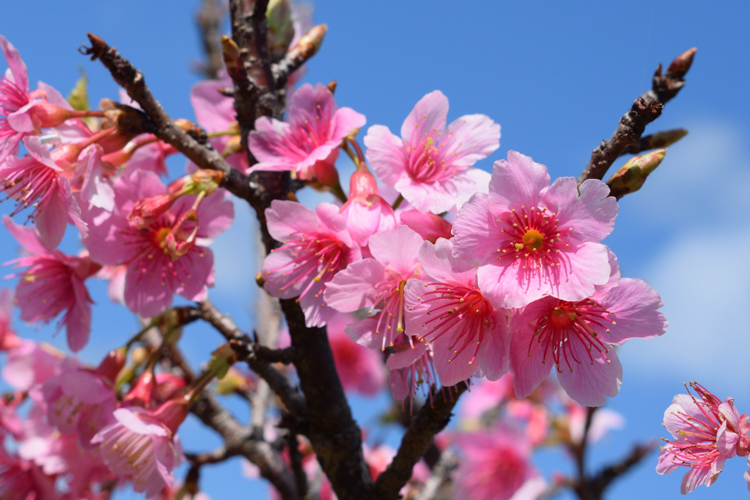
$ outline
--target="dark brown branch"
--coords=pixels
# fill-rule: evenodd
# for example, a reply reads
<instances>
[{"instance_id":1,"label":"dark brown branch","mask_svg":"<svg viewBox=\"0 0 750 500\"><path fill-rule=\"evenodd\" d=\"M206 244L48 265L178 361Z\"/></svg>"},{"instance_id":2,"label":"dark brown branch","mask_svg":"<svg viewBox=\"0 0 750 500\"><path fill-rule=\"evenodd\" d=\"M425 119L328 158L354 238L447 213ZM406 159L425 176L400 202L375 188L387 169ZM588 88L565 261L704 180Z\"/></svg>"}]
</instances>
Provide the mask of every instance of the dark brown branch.
<instances>
[{"instance_id":1,"label":"dark brown branch","mask_svg":"<svg viewBox=\"0 0 750 500\"><path fill-rule=\"evenodd\" d=\"M300 380L300 386L307 402L307 418L309 425L306 435L310 440L323 470L330 481L338 498L370 500L372 480L362 452L361 432L353 417L334 363L333 356L325 328L306 328L304 315L295 299L280 300L288 324L295 353L294 363Z\"/></svg>"},{"instance_id":2,"label":"dark brown branch","mask_svg":"<svg viewBox=\"0 0 750 500\"><path fill-rule=\"evenodd\" d=\"M261 362L253 357L247 357L245 360L250 368L266 381L290 412L302 415L305 411L305 400L289 383L288 379L271 365ZM209 323L229 341L237 341L243 345L253 344L252 340L243 332L236 325L228 316L220 313L210 301L207 299L199 303L203 315L203 319Z\"/></svg>"},{"instance_id":3,"label":"dark brown branch","mask_svg":"<svg viewBox=\"0 0 750 500\"><path fill-rule=\"evenodd\" d=\"M290 347L279 349L272 349L253 342L249 344L241 340L232 340L230 344L242 360L254 359L262 363L275 363L292 364L294 357L294 348Z\"/></svg>"},{"instance_id":4,"label":"dark brown branch","mask_svg":"<svg viewBox=\"0 0 750 500\"><path fill-rule=\"evenodd\" d=\"M230 453L224 445L212 451L200 453L184 453L187 460L191 462L193 466L201 466L207 464L214 464L224 462L231 457Z\"/></svg>"},{"instance_id":5,"label":"dark brown branch","mask_svg":"<svg viewBox=\"0 0 750 500\"><path fill-rule=\"evenodd\" d=\"M307 475L303 468L302 461L302 455L299 449L297 433L292 432L287 433L287 441L291 467L296 481L297 489L301 498L307 496L308 488Z\"/></svg>"},{"instance_id":6,"label":"dark brown branch","mask_svg":"<svg viewBox=\"0 0 750 500\"><path fill-rule=\"evenodd\" d=\"M114 80L127 91L128 95L139 104L153 125L151 132L161 140L173 146L200 167L220 171L224 174L222 185L235 195L253 203L254 193L250 188L247 176L229 165L220 154L208 145L204 145L176 125L150 91L141 72L126 59L122 57L116 49L107 45L101 38L89 33L91 47L82 49L82 54L91 55L92 60L99 59L110 72Z\"/></svg>"},{"instance_id":7,"label":"dark brown branch","mask_svg":"<svg viewBox=\"0 0 750 500\"><path fill-rule=\"evenodd\" d=\"M580 500L602 500L605 491L613 481L627 473L630 469L636 465L655 449L657 445L654 441L646 444L638 444L634 446L629 454L620 461L604 468L592 478L584 478L583 481L579 480L572 486L577 495Z\"/></svg>"},{"instance_id":8,"label":"dark brown branch","mask_svg":"<svg viewBox=\"0 0 750 500\"><path fill-rule=\"evenodd\" d=\"M424 454L435 435L444 429L450 420L454 408L461 394L468 389L468 384L459 384L450 391L442 390L433 396L432 405L426 403L412 421L403 437L398 451L392 462L388 467L377 479L374 486L374 498L380 500L390 500L398 498L398 493L411 477L414 466Z\"/></svg>"},{"instance_id":9,"label":"dark brown branch","mask_svg":"<svg viewBox=\"0 0 750 500\"><path fill-rule=\"evenodd\" d=\"M661 74L661 64L658 66L652 81L652 88L634 101L630 111L621 118L617 128L608 141L603 141L598 147L593 150L590 160L579 177L579 184L588 179L602 179L611 165L628 147L637 143L641 137L647 125L655 120L661 113L664 105L675 96L684 85L684 77L691 65L696 49L692 48L678 57L671 63L665 75Z\"/></svg>"},{"instance_id":10,"label":"dark brown branch","mask_svg":"<svg viewBox=\"0 0 750 500\"><path fill-rule=\"evenodd\" d=\"M206 78L213 79L217 79L218 73L224 65L220 40L221 36L221 26L226 15L226 12L222 3L217 0L203 0L202 6L196 15L196 19L200 32L203 49L206 57L206 61L202 66L202 72Z\"/></svg>"}]
</instances>

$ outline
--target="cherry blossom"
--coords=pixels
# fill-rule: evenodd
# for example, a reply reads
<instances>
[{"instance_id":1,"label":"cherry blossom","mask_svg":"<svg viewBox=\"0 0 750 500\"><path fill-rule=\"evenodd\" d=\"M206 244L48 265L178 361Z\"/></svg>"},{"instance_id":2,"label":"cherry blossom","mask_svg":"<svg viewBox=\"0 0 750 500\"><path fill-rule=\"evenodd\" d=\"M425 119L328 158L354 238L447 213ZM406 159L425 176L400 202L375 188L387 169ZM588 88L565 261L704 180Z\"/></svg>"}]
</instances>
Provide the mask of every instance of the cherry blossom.
<instances>
[{"instance_id":1,"label":"cherry blossom","mask_svg":"<svg viewBox=\"0 0 750 500\"><path fill-rule=\"evenodd\" d=\"M351 264L344 270L338 273L328 285L325 292L325 299L329 306L341 312L352 312L368 306L371 316L348 326L345 331L354 340L369 347L379 346L383 349L394 345L394 341L399 334L403 333L406 326L404 306L404 287L409 279L420 276L421 266L416 256L423 240L417 233L405 226L400 226L393 230L380 232L370 237L369 246L372 257Z\"/></svg>"},{"instance_id":2,"label":"cherry blossom","mask_svg":"<svg viewBox=\"0 0 750 500\"><path fill-rule=\"evenodd\" d=\"M555 367L561 386L572 399L585 406L602 406L608 396L613 397L618 393L622 379L622 366L612 345L620 345L632 338L649 339L663 334L668 326L665 316L657 310L664 305L659 295L643 281L635 279L619 279L619 270L616 258L609 252L610 281L605 285L598 286L592 296L580 301L565 301L550 296L538 300L528 305L513 318L513 337L510 347L510 368L513 373L516 394L521 398L528 396L549 374L551 368Z\"/></svg>"},{"instance_id":3,"label":"cherry blossom","mask_svg":"<svg viewBox=\"0 0 750 500\"><path fill-rule=\"evenodd\" d=\"M453 255L453 246L451 242L441 238L435 244L424 242L418 253L425 274L418 279L410 279L405 286L405 302L409 313L406 318L406 330L408 334L424 339L433 346L435 365L443 385L450 386L474 376L485 376L491 380L498 380L508 369L508 351L510 343L510 333L508 327L508 311L495 308L479 289L477 281L477 269L467 262L457 260Z\"/></svg>"},{"instance_id":4,"label":"cherry blossom","mask_svg":"<svg viewBox=\"0 0 750 500\"><path fill-rule=\"evenodd\" d=\"M92 301L83 280L99 272L100 267L84 254L79 257L68 256L45 245L37 231L17 225L6 215L2 223L30 255L6 263L28 268L21 273L16 274L20 277L16 290L16 302L21 310L21 319L32 323L37 322L45 324L62 314L57 326L59 330L65 327L68 344L71 350L79 351L88 343L91 321L91 307Z\"/></svg>"},{"instance_id":5,"label":"cherry blossom","mask_svg":"<svg viewBox=\"0 0 750 500\"><path fill-rule=\"evenodd\" d=\"M181 197L164 213L145 228L137 229L131 226L128 216L137 200L165 193L166 189L154 173L137 171L115 180L116 206L112 214L99 210L91 210L85 215L92 231L83 241L95 262L112 266L126 265L124 298L129 309L148 317L161 313L171 305L175 293L191 300L196 300L205 295L206 287L213 285L213 253L205 245L228 228L234 216L233 206L221 190L202 199L196 208L192 206L196 201L196 196Z\"/></svg>"},{"instance_id":6,"label":"cherry blossom","mask_svg":"<svg viewBox=\"0 0 750 500\"><path fill-rule=\"evenodd\" d=\"M327 306L323 293L332 279L340 271L361 257L360 250L346 229L346 220L337 207L326 203L319 204L314 212L296 202L284 201L274 201L266 213L270 235L284 244L265 258L261 271L265 289L273 296L286 299L297 297L305 315L307 326L323 326L336 313Z\"/></svg>"},{"instance_id":7,"label":"cherry blossom","mask_svg":"<svg viewBox=\"0 0 750 500\"><path fill-rule=\"evenodd\" d=\"M322 84L311 85L305 83L290 98L288 109L288 121L284 122L268 117L262 117L255 121L255 131L250 133L249 146L252 153L259 162L248 171L294 171L301 180L310 180L320 172L329 170L338 155L337 149L346 137L355 132L365 124L366 118L350 108L339 108L330 90Z\"/></svg>"},{"instance_id":8,"label":"cherry blossom","mask_svg":"<svg viewBox=\"0 0 750 500\"><path fill-rule=\"evenodd\" d=\"M735 407L733 398L727 398L723 401L696 382L690 382L687 394L676 395L664 414L664 425L673 437L673 440L665 440L667 444L661 449L656 470L659 474L666 474L676 471L680 465L689 468L682 480L681 491L684 494L691 492L699 485L711 486L717 479L723 468L726 459L736 456L748 456L750 449L750 425L747 414L740 415ZM690 392L691 387L697 395Z\"/></svg>"},{"instance_id":9,"label":"cherry blossom","mask_svg":"<svg viewBox=\"0 0 750 500\"><path fill-rule=\"evenodd\" d=\"M608 196L609 188L599 180L588 179L578 188L573 177L558 178L551 186L546 167L519 153L510 151L507 159L495 162L488 195L477 194L462 208L454 225L454 252L457 258L482 266L478 271L480 289L499 307L518 308L547 295L570 301L582 300L593 294L595 285L605 285L610 275L606 248L599 242L613 230L618 207L614 198Z\"/></svg>"},{"instance_id":10,"label":"cherry blossom","mask_svg":"<svg viewBox=\"0 0 750 500\"><path fill-rule=\"evenodd\" d=\"M499 147L500 126L484 115L477 114L463 116L446 127L449 100L437 89L423 97L416 105L402 125L400 138L391 133L387 127L380 125L371 125L364 140L367 150L367 158L380 179L400 192L413 207L422 212L431 212L438 214L462 206L475 192L486 192L489 176L486 172L471 167L475 162L488 156Z\"/></svg>"}]
</instances>

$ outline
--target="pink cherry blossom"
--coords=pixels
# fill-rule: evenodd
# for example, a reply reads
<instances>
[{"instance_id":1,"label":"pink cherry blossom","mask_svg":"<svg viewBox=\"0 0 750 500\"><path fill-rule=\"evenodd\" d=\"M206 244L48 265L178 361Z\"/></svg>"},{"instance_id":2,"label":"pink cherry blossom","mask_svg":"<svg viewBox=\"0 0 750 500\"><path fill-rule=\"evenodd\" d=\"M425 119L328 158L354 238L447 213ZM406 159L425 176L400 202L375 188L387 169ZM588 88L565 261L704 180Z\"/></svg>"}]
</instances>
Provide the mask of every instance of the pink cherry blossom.
<instances>
[{"instance_id":1,"label":"pink cherry blossom","mask_svg":"<svg viewBox=\"0 0 750 500\"><path fill-rule=\"evenodd\" d=\"M44 474L40 468L29 460L24 460L17 456L12 456L0 446L0 489L3 493L4 500L27 500L31 499L48 500L56 500L62 498L55 490L55 478Z\"/></svg>"},{"instance_id":2,"label":"pink cherry blossom","mask_svg":"<svg viewBox=\"0 0 750 500\"><path fill-rule=\"evenodd\" d=\"M677 394L664 414L664 425L673 437L673 440L665 440L667 444L661 449L656 470L658 474L667 474L675 471L681 465L689 468L682 480L681 491L684 494L691 492L702 483L710 487L717 479L723 468L725 460L736 456L748 456L750 449L750 425L747 414L740 415L735 407L733 398L728 398L722 403L720 399L696 382L692 382L688 385L695 391L700 400L688 390L688 394Z\"/></svg>"},{"instance_id":3,"label":"pink cherry blossom","mask_svg":"<svg viewBox=\"0 0 750 500\"><path fill-rule=\"evenodd\" d=\"M64 357L62 353L47 344L41 344L28 340L23 339L18 347L9 352L2 370L2 375L5 381L17 391L28 391L34 387L59 374L62 370Z\"/></svg>"},{"instance_id":4,"label":"pink cherry blossom","mask_svg":"<svg viewBox=\"0 0 750 500\"><path fill-rule=\"evenodd\" d=\"M345 331L354 340L363 345L373 348L377 346L383 349L394 344L396 337L406 329L404 305L404 287L409 279L421 276L421 266L416 256L423 241L417 233L405 226L400 226L395 229L378 233L370 237L369 248L373 257L356 262L337 274L328 285L325 292L325 299L329 306L341 312L352 312L368 306L371 316L358 322L348 325Z\"/></svg>"},{"instance_id":5,"label":"pink cherry blossom","mask_svg":"<svg viewBox=\"0 0 750 500\"><path fill-rule=\"evenodd\" d=\"M378 352L359 345L351 340L344 331L346 325L355 321L354 316L349 314L337 314L327 323L327 331L337 371L344 387L345 391L357 392L366 395L374 395L383 390L385 381L385 371L382 359L382 355Z\"/></svg>"},{"instance_id":6,"label":"pink cherry blossom","mask_svg":"<svg viewBox=\"0 0 750 500\"><path fill-rule=\"evenodd\" d=\"M516 430L498 424L492 430L461 434L456 439L456 443L461 453L462 460L455 474L456 486L456 498L469 498L473 500L509 500L522 485L536 474L530 461L531 449L528 442Z\"/></svg>"},{"instance_id":7,"label":"pink cherry blossom","mask_svg":"<svg viewBox=\"0 0 750 500\"><path fill-rule=\"evenodd\" d=\"M127 477L133 481L134 491L146 494L146 498L153 498L159 494L164 487L172 487L174 483L173 470L183 459L181 447L175 433L187 414L187 406L176 400L172 400L152 411L137 407L121 408L114 411L115 422L101 430L92 438L91 443L99 446L102 458L113 473ZM179 404L179 408L172 407Z\"/></svg>"},{"instance_id":8,"label":"pink cherry blossom","mask_svg":"<svg viewBox=\"0 0 750 500\"><path fill-rule=\"evenodd\" d=\"M341 212L346 218L346 228L356 243L363 247L367 247L370 236L378 232L396 228L397 222L396 217L392 208L378 193L377 183L374 176L367 169L354 171L350 179L350 192L348 200L341 208Z\"/></svg>"},{"instance_id":9,"label":"pink cherry blossom","mask_svg":"<svg viewBox=\"0 0 750 500\"><path fill-rule=\"evenodd\" d=\"M250 135L249 146L252 153L259 162L248 171L296 171L299 179L310 180L315 174L316 162L331 165L337 156L337 149L344 139L365 124L366 118L350 108L338 108L330 90L322 84L311 85L306 83L296 91L290 99L288 107L288 121L284 122L268 117L262 117L255 121L255 130Z\"/></svg>"},{"instance_id":10,"label":"pink cherry blossom","mask_svg":"<svg viewBox=\"0 0 750 500\"><path fill-rule=\"evenodd\" d=\"M360 250L347 231L345 218L336 206L326 203L320 203L314 212L297 202L285 201L273 201L270 209L266 210L269 232L277 240L283 242L282 246L274 251L265 258L261 271L265 283L264 288L273 296L285 299L297 297L304 312L308 327L323 326L336 312L327 306L323 293L334 276L361 256Z\"/></svg>"},{"instance_id":11,"label":"pink cherry blossom","mask_svg":"<svg viewBox=\"0 0 750 500\"><path fill-rule=\"evenodd\" d=\"M423 338L433 346L435 365L443 385L452 386L473 376L485 376L491 380L498 380L508 369L508 351L510 343L507 311L495 308L479 289L477 282L477 269L467 262L457 260L453 255L452 242L441 238L435 244L424 242L419 251L419 256L424 272L423 278L409 280L405 287L405 300L408 311L406 319L406 330L409 335Z\"/></svg>"},{"instance_id":12,"label":"pink cherry blossom","mask_svg":"<svg viewBox=\"0 0 750 500\"><path fill-rule=\"evenodd\" d=\"M0 351L7 351L15 348L20 345L20 340L14 331L11 324L14 299L12 290L6 289L2 289L0 292Z\"/></svg>"},{"instance_id":13,"label":"pink cherry blossom","mask_svg":"<svg viewBox=\"0 0 750 500\"><path fill-rule=\"evenodd\" d=\"M96 371L76 366L67 366L60 374L45 381L41 388L47 408L47 421L63 434L76 436L81 446L87 448L94 435L101 429L111 423L113 412L116 406L116 397L113 387L113 380L108 380Z\"/></svg>"},{"instance_id":14,"label":"pink cherry blossom","mask_svg":"<svg viewBox=\"0 0 750 500\"><path fill-rule=\"evenodd\" d=\"M16 215L26 208L33 207L29 219L33 220L42 238L48 247L55 249L62 239L68 222L74 224L84 236L88 227L81 217L81 210L73 195L69 181L64 170L58 166L52 158L48 149L43 145L38 137L26 137L23 141L29 155L22 158L10 157L0 164L0 177L7 199L14 199L17 204L11 216Z\"/></svg>"},{"instance_id":15,"label":"pink cherry blossom","mask_svg":"<svg viewBox=\"0 0 750 500\"><path fill-rule=\"evenodd\" d=\"M101 268L85 255L81 257L73 257L51 249L43 242L38 232L33 229L17 225L6 215L3 220L5 226L30 255L6 263L28 268L15 276L20 277L16 290L16 302L21 310L21 319L32 323L37 322L46 324L62 314L57 326L59 330L65 327L68 345L72 351L79 351L87 344L90 332L92 300L83 281L97 272Z\"/></svg>"},{"instance_id":16,"label":"pink cherry blossom","mask_svg":"<svg viewBox=\"0 0 750 500\"><path fill-rule=\"evenodd\" d=\"M486 192L490 176L485 172L471 167L475 162L488 156L499 147L500 126L484 115L476 114L463 116L446 127L449 100L439 91L433 91L419 101L402 125L400 138L391 133L387 127L380 125L370 127L364 141L367 148L367 158L380 179L385 183L392 186L419 211L438 214L462 206L475 192Z\"/></svg>"},{"instance_id":17,"label":"pink cherry blossom","mask_svg":"<svg viewBox=\"0 0 750 500\"><path fill-rule=\"evenodd\" d=\"M462 208L454 225L454 251L457 258L482 266L478 272L480 289L500 307L518 308L547 295L570 301L582 300L594 293L594 286L606 283L610 274L606 248L599 242L612 231L618 207L614 198L608 196L609 188L599 180L589 179L578 188L574 177L559 178L550 186L550 178L546 167L519 153L510 151L507 159L495 162L488 195L477 194Z\"/></svg>"},{"instance_id":18,"label":"pink cherry blossom","mask_svg":"<svg viewBox=\"0 0 750 500\"><path fill-rule=\"evenodd\" d=\"M602 406L607 396L614 397L619 391L622 378L622 367L612 345L620 345L632 338L649 339L663 334L667 327L667 319L658 309L664 305L658 293L639 279L619 279L619 270L616 258L609 252L609 267L612 272L607 285L596 287L596 292L588 299L572 302L550 297L540 299L526 306L513 320L514 333L510 348L510 368L514 375L514 384L517 397L523 398L530 394L549 374L551 368L555 366L561 386L572 399L585 406Z\"/></svg>"},{"instance_id":19,"label":"pink cherry blossom","mask_svg":"<svg viewBox=\"0 0 750 500\"><path fill-rule=\"evenodd\" d=\"M124 175L115 180L116 206L112 214L96 209L85 214L91 230L83 241L95 262L113 266L126 265L124 298L129 310L148 317L158 315L171 305L175 293L191 300L199 300L206 292L206 287L213 285L213 253L205 246L209 240L220 234L230 226L234 215L232 203L225 198L225 192L220 190L202 199L196 210L192 206L196 197L185 196L176 201L169 210L145 228L137 229L129 224L128 215L138 200L165 193L166 189L155 173L136 171L129 175Z\"/></svg>"}]
</instances>

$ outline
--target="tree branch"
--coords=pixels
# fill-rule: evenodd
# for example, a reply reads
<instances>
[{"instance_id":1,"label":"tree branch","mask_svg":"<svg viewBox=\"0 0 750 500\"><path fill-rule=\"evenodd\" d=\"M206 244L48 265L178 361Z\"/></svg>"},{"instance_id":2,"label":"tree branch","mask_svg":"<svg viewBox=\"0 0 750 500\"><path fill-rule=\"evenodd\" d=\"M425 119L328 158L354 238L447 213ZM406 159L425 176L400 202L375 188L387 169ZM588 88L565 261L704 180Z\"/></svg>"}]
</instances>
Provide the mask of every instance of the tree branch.
<instances>
[{"instance_id":1,"label":"tree branch","mask_svg":"<svg viewBox=\"0 0 750 500\"><path fill-rule=\"evenodd\" d=\"M294 363L300 380L300 386L307 402L307 416L309 427L306 433L311 442L323 470L331 482L334 490L339 498L366 500L370 498L372 480L362 452L361 432L353 417L336 369L325 328L306 328L304 315L295 299L280 300L288 324L295 353Z\"/></svg>"},{"instance_id":2,"label":"tree branch","mask_svg":"<svg viewBox=\"0 0 750 500\"><path fill-rule=\"evenodd\" d=\"M280 61L272 66L272 71L274 76L276 88L281 90L286 86L289 76L317 53L324 37L327 31L327 25L319 25L314 27L298 41L296 45L288 51Z\"/></svg>"},{"instance_id":3,"label":"tree branch","mask_svg":"<svg viewBox=\"0 0 750 500\"><path fill-rule=\"evenodd\" d=\"M618 462L602 469L596 476L589 478L578 479L572 486L580 500L602 500L604 492L614 480L625 474L656 448L656 442L651 442L644 444L636 444L628 455Z\"/></svg>"},{"instance_id":4,"label":"tree branch","mask_svg":"<svg viewBox=\"0 0 750 500\"><path fill-rule=\"evenodd\" d=\"M219 153L211 148L209 144L202 144L176 125L153 95L146 84L143 74L136 68L115 49L106 44L101 38L89 33L91 48L82 48L81 53L92 56L92 60L99 59L110 72L115 82L125 89L130 97L139 104L153 126L151 132L161 140L173 146L201 168L221 171L224 175L222 185L235 195L253 203L256 194L250 188L248 177L230 166Z\"/></svg>"},{"instance_id":5,"label":"tree branch","mask_svg":"<svg viewBox=\"0 0 750 500\"><path fill-rule=\"evenodd\" d=\"M608 141L603 141L592 153L591 158L578 179L579 184L588 179L602 179L611 165L628 147L637 143L641 137L647 125L660 116L664 105L675 96L685 84L684 77L691 65L696 49L693 48L680 55L672 62L664 75L660 74L662 69L661 63L657 68L652 81L652 88L635 100L630 111L621 118L617 128Z\"/></svg>"},{"instance_id":6,"label":"tree branch","mask_svg":"<svg viewBox=\"0 0 750 500\"><path fill-rule=\"evenodd\" d=\"M388 467L377 479L374 486L374 498L381 500L390 500L398 498L398 493L411 477L414 466L426 451L434 436L442 430L449 422L454 408L461 394L468 389L468 384L458 384L449 391L445 389L433 395L432 405L425 404L408 427L403 437L398 451L392 462Z\"/></svg>"},{"instance_id":7,"label":"tree branch","mask_svg":"<svg viewBox=\"0 0 750 500\"><path fill-rule=\"evenodd\" d=\"M224 65L220 40L221 36L221 26L226 15L226 12L223 5L217 0L203 0L202 6L196 15L196 21L200 30L202 44L206 58L206 62L202 66L202 72L205 77L209 79L218 79L218 73Z\"/></svg>"},{"instance_id":8,"label":"tree branch","mask_svg":"<svg viewBox=\"0 0 750 500\"><path fill-rule=\"evenodd\" d=\"M271 365L263 363L252 357L244 359L250 368L268 383L271 388L279 397L289 411L299 415L305 413L305 402L301 395L290 385L288 379ZM238 341L245 345L253 343L248 336L240 330L230 317L219 312L208 298L198 303L203 314L203 319L209 323L229 341Z\"/></svg>"}]
</instances>

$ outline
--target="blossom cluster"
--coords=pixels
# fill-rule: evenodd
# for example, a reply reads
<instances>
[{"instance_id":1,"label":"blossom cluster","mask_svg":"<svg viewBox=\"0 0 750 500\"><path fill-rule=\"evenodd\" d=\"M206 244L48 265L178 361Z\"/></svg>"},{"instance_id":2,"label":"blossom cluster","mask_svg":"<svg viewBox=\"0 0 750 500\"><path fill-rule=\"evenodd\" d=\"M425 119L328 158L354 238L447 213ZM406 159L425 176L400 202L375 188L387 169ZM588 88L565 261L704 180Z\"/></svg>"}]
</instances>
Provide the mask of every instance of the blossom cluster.
<instances>
[{"instance_id":1,"label":"blossom cluster","mask_svg":"<svg viewBox=\"0 0 750 500\"><path fill-rule=\"evenodd\" d=\"M526 397L555 369L565 392L582 405L598 406L619 392L623 370L613 347L633 338L652 338L667 331L660 296L642 280L621 278L616 257L601 241L612 232L618 208L605 183L590 179L578 186L572 177L551 181L546 167L512 150L506 160L496 161L491 175L473 167L475 162L492 154L499 146L500 127L485 115L467 115L447 124L448 99L437 90L421 99L403 123L400 138L379 124L367 129L364 154L354 138L365 118L348 108L338 108L329 88L304 84L292 97L287 122L262 117L251 135L250 150L261 161L249 170L289 170L301 180L315 181L339 193L338 175L332 175L334 143L351 155L356 166L348 197L339 204L321 202L312 210L295 201L275 201L266 213L270 235L283 244L265 259L259 279L272 296L300 301L308 326L322 326L343 313L361 312L365 317L347 324L345 331L355 342L387 352L393 393L399 400L415 394L421 381L450 387L476 376L496 380L510 370L518 397ZM393 189L398 197L394 204L385 201ZM368 162L383 184L382 188L367 167Z\"/></svg>"},{"instance_id":2,"label":"blossom cluster","mask_svg":"<svg viewBox=\"0 0 750 500\"><path fill-rule=\"evenodd\" d=\"M551 179L546 166L515 150L494 162L492 174L474 166L500 147L500 125L482 113L462 116L448 124L449 99L438 90L423 96L406 117L398 135L383 125L371 125L357 142L367 118L351 108L337 106L332 86L305 84L289 95L286 118L259 117L247 141L254 166L242 146L232 100L221 90L232 82L224 72L219 80L197 83L190 96L198 122L231 166L247 174L262 171L288 172L299 184L335 195L311 209L293 199L274 200L265 213L269 234L280 244L264 259L257 281L273 297L298 300L308 327L326 327L344 389L372 396L388 383L395 399L409 405L460 384L475 385L465 411L468 427L447 439L465 458L457 473L457 486L471 498L533 498L549 486L529 462L533 449L548 442L581 443L583 432L602 434L619 420L605 409L586 431L584 406L597 407L618 394L624 373L615 348L632 338L650 339L666 332L660 295L640 279L622 278L616 256L602 241L612 232L619 208L607 185L599 180ZM21 320L41 325L56 321L72 352L81 351L91 339L92 303L86 284L90 278L109 279L109 296L143 318L156 318L171 307L176 295L191 301L203 301L215 281L211 241L232 226L235 209L221 185L223 173L199 169L188 161L183 176L166 185L166 158L178 152L151 134L133 135L117 126L127 108L105 99L100 110L74 109L57 90L41 82L32 92L26 66L14 46L0 35L0 47L10 68L0 80L0 192L15 207L2 223L25 252L10 263L18 280L13 301L4 291L0 316L0 349L8 355L2 375L16 393L0 403L0 491L11 491L15 498L92 498L127 484L150 498L173 498L177 491L172 470L184 459L176 433L187 414L191 399L215 374L188 381L155 370L156 353L127 357L131 342L92 368L47 346L17 337L9 325L12 306L19 308ZM726 457L747 455L746 417L739 417L731 401L721 403L699 387L705 405L692 400L716 439L685 440L681 424L696 428L698 416L684 400L667 427L675 436L660 459L661 473L693 460L686 489L714 481ZM364 449L373 479L385 469L394 452L383 445ZM309 444L302 440L298 450L310 480L322 475ZM74 226L84 248L73 256L59 250L69 225ZM343 152L354 164L347 193L342 189L337 161ZM222 383L235 388L253 382L234 368ZM414 468L412 483L425 483L424 465ZM321 489L321 498L335 498L329 485ZM510 416L497 422L497 410ZM548 379L553 369L560 385ZM138 107L124 95L123 104Z\"/></svg>"}]
</instances>

